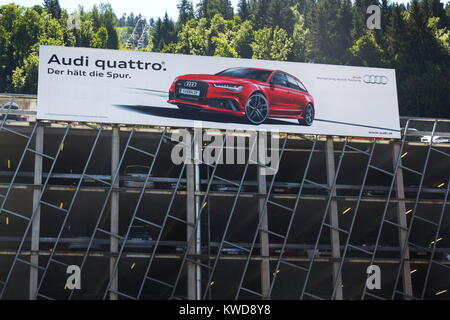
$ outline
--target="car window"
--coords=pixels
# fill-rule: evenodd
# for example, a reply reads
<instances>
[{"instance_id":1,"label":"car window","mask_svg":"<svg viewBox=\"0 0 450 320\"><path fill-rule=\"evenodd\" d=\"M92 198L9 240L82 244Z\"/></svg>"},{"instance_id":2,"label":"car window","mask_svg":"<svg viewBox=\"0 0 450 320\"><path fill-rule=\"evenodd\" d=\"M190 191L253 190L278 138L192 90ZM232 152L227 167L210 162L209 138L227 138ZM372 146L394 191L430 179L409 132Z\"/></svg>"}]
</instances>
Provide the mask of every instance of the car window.
<instances>
[{"instance_id":1,"label":"car window","mask_svg":"<svg viewBox=\"0 0 450 320\"><path fill-rule=\"evenodd\" d=\"M272 84L287 87L289 87L288 84L287 80L286 75L282 73L276 72L273 76L270 82Z\"/></svg>"},{"instance_id":2,"label":"car window","mask_svg":"<svg viewBox=\"0 0 450 320\"><path fill-rule=\"evenodd\" d=\"M261 69L243 68L231 68L218 73L216 75L239 78L255 80L265 82L268 78L271 73L271 71Z\"/></svg>"},{"instance_id":3,"label":"car window","mask_svg":"<svg viewBox=\"0 0 450 320\"><path fill-rule=\"evenodd\" d=\"M308 92L306 88L304 86L300 81L296 81L301 91Z\"/></svg>"},{"instance_id":4,"label":"car window","mask_svg":"<svg viewBox=\"0 0 450 320\"><path fill-rule=\"evenodd\" d=\"M297 90L301 90L301 89L298 84L296 80L292 77L290 76L286 76L287 78L288 84L290 89L291 88Z\"/></svg>"}]
</instances>

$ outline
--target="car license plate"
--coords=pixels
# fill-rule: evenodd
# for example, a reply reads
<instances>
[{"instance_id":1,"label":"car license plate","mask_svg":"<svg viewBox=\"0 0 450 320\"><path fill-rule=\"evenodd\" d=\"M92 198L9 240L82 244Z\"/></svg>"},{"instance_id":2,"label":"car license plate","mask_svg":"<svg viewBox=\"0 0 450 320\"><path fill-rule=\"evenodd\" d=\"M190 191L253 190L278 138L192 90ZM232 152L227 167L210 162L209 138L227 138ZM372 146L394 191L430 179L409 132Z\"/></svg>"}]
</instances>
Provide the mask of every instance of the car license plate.
<instances>
[{"instance_id":1,"label":"car license plate","mask_svg":"<svg viewBox=\"0 0 450 320\"><path fill-rule=\"evenodd\" d=\"M183 88L180 88L179 93L187 95L196 96L200 96L200 92L199 90L195 90Z\"/></svg>"}]
</instances>

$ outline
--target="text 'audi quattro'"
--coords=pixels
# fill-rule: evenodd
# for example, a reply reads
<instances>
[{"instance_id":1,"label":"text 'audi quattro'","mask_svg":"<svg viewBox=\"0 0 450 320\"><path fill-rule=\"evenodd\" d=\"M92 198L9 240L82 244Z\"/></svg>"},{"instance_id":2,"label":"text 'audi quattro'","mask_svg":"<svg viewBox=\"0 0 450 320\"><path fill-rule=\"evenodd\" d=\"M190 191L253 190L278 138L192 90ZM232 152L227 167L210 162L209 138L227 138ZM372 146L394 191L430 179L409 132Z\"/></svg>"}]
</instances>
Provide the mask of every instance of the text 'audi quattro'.
<instances>
[{"instance_id":1,"label":"text 'audi quattro'","mask_svg":"<svg viewBox=\"0 0 450 320\"><path fill-rule=\"evenodd\" d=\"M170 87L168 103L176 105L181 111L190 112L197 110L219 112L245 118L251 124L257 125L261 124L269 118L286 118L297 119L300 125L311 126L315 116L315 107L313 98L304 85L299 79L283 71L253 68L230 68L214 75L198 74L190 74L177 77Z\"/></svg>"}]
</instances>

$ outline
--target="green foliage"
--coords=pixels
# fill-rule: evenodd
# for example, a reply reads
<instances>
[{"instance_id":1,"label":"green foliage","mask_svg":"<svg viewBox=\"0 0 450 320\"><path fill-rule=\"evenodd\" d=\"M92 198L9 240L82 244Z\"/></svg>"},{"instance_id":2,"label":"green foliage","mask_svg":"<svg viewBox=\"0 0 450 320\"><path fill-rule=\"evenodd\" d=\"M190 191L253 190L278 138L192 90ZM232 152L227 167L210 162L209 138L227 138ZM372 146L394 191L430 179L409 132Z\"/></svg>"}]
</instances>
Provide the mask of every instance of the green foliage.
<instances>
[{"instance_id":1,"label":"green foliage","mask_svg":"<svg viewBox=\"0 0 450 320\"><path fill-rule=\"evenodd\" d=\"M13 71L12 78L12 84L16 92L37 92L38 74L39 57L37 53L33 52L25 59L22 66L17 68Z\"/></svg>"},{"instance_id":2,"label":"green foliage","mask_svg":"<svg viewBox=\"0 0 450 320\"><path fill-rule=\"evenodd\" d=\"M177 37L175 26L175 24L172 19L170 19L166 11L166 13L163 19L159 18L156 22L155 26L153 27L152 34L153 49L156 51L159 51L166 46L165 45L170 43L176 41Z\"/></svg>"},{"instance_id":3,"label":"green foliage","mask_svg":"<svg viewBox=\"0 0 450 320\"><path fill-rule=\"evenodd\" d=\"M306 27L304 15L300 13L300 6L296 5L292 9L296 23L294 24L293 31L292 42L293 40L292 55L292 61L305 61L308 54L307 51L308 50L307 45L307 40L311 31Z\"/></svg>"},{"instance_id":4,"label":"green foliage","mask_svg":"<svg viewBox=\"0 0 450 320\"><path fill-rule=\"evenodd\" d=\"M384 67L383 58L384 54L383 50L377 42L376 42L373 31L372 33L368 33L360 37L350 49L351 52L356 59L355 61L359 64L365 66L380 67Z\"/></svg>"},{"instance_id":5,"label":"green foliage","mask_svg":"<svg viewBox=\"0 0 450 320\"><path fill-rule=\"evenodd\" d=\"M177 6L179 13L178 23L180 27L184 25L189 20L194 18L194 9L193 5L192 0L180 0L180 2Z\"/></svg>"},{"instance_id":6,"label":"green foliage","mask_svg":"<svg viewBox=\"0 0 450 320\"><path fill-rule=\"evenodd\" d=\"M234 15L233 11L234 11L230 0L201 0L197 6L197 14L198 18L205 18L208 20L212 19L216 15L218 14L222 16L226 19L231 19Z\"/></svg>"},{"instance_id":7,"label":"green foliage","mask_svg":"<svg viewBox=\"0 0 450 320\"><path fill-rule=\"evenodd\" d=\"M92 40L91 45L94 48L106 48L108 44L108 32L106 28L105 27L100 27Z\"/></svg>"},{"instance_id":8,"label":"green foliage","mask_svg":"<svg viewBox=\"0 0 450 320\"><path fill-rule=\"evenodd\" d=\"M62 10L61 8L58 0L44 0L43 5L46 10L50 13L52 17L56 19L60 19L61 18Z\"/></svg>"},{"instance_id":9,"label":"green foliage","mask_svg":"<svg viewBox=\"0 0 450 320\"><path fill-rule=\"evenodd\" d=\"M253 43L254 39L253 26L251 22L247 20L239 25L239 29L235 32L235 36L233 42L234 47L240 57L245 58L251 58L253 54L251 44Z\"/></svg>"},{"instance_id":10,"label":"green foliage","mask_svg":"<svg viewBox=\"0 0 450 320\"><path fill-rule=\"evenodd\" d=\"M251 46L253 50L253 59L266 59L273 60L286 61L292 52L293 43L287 34L286 30L276 27L274 30L270 28L266 28L256 31L255 32L254 37L255 41L253 42Z\"/></svg>"},{"instance_id":11,"label":"green foliage","mask_svg":"<svg viewBox=\"0 0 450 320\"><path fill-rule=\"evenodd\" d=\"M116 30L117 19L110 5L102 5L93 8L91 12L85 12L81 7L80 12L81 24L79 29L70 29L67 24L69 15L66 11L61 9L57 0L46 0L43 7L37 6L26 8L11 4L0 6L0 92L9 91L25 93L36 93L37 81L38 50L40 45L75 46L106 48L118 48L119 42Z\"/></svg>"},{"instance_id":12,"label":"green foliage","mask_svg":"<svg viewBox=\"0 0 450 320\"><path fill-rule=\"evenodd\" d=\"M250 15L250 10L249 5L247 0L240 0L238 4L238 16L244 21L249 20L251 16Z\"/></svg>"}]
</instances>

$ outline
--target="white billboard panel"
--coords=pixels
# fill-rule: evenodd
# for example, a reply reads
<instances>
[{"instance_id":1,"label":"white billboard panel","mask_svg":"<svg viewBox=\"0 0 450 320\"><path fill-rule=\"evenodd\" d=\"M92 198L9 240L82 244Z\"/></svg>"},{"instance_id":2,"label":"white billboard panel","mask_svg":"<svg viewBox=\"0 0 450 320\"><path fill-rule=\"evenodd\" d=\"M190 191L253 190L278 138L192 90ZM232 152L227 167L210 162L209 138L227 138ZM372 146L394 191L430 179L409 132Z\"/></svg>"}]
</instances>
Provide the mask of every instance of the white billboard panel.
<instances>
[{"instance_id":1,"label":"white billboard panel","mask_svg":"<svg viewBox=\"0 0 450 320\"><path fill-rule=\"evenodd\" d=\"M281 132L311 134L368 137L400 138L400 133L395 70L375 68L285 62L126 51L48 46L40 46L40 57L38 93L38 119L180 127L192 127L196 121L201 121L203 128L277 130Z\"/></svg>"}]
</instances>

